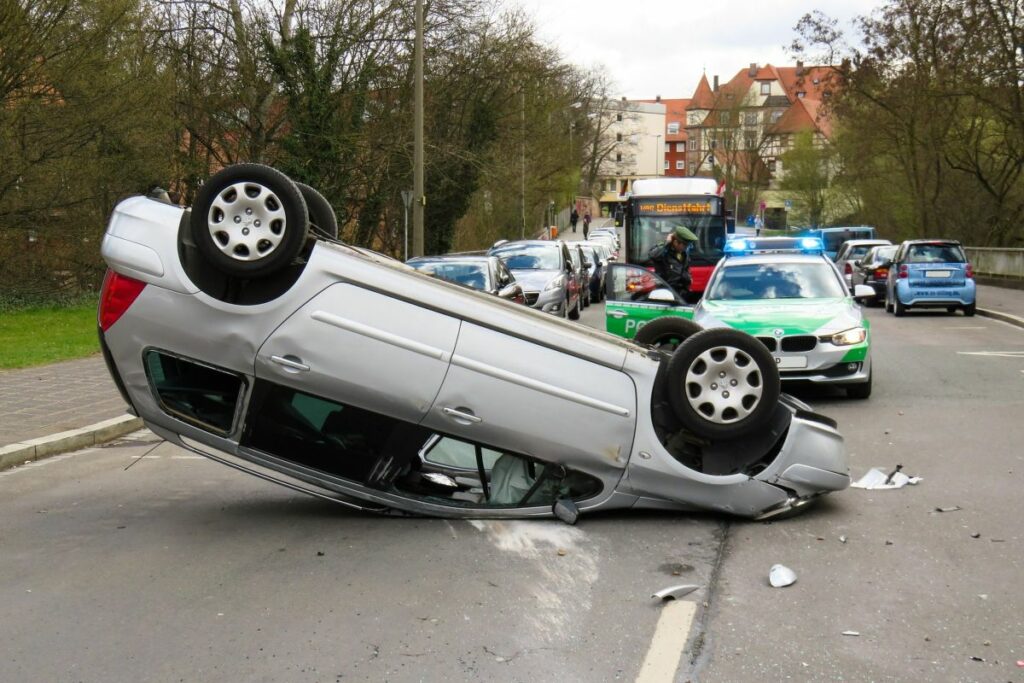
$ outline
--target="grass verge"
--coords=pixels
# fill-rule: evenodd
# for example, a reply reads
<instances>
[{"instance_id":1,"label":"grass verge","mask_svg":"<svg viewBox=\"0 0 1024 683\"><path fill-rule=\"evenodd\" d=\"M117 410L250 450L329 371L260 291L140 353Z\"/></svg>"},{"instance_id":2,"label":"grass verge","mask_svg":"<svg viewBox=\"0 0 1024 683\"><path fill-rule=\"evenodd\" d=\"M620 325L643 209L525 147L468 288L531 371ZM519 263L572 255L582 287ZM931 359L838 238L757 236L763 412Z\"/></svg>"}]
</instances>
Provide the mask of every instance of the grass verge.
<instances>
[{"instance_id":1,"label":"grass verge","mask_svg":"<svg viewBox=\"0 0 1024 683\"><path fill-rule=\"evenodd\" d=\"M96 320L96 302L90 302L61 307L42 307L0 312L0 369L22 368L88 356L99 351Z\"/></svg>"}]
</instances>

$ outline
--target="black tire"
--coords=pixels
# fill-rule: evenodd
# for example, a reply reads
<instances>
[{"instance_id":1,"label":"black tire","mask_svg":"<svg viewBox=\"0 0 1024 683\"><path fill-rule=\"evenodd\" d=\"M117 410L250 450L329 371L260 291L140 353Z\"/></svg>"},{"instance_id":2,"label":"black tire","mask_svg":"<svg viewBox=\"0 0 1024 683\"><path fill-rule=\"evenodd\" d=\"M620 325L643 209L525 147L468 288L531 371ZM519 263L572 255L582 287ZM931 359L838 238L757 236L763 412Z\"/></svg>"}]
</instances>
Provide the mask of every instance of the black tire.
<instances>
[{"instance_id":1,"label":"black tire","mask_svg":"<svg viewBox=\"0 0 1024 683\"><path fill-rule=\"evenodd\" d=\"M676 349L668 364L667 377L668 397L674 412L686 429L699 436L714 439L731 439L741 437L765 426L772 418L780 393L781 382L774 358L764 345L754 337L740 331L728 328L713 328L693 334ZM711 403L713 392L718 405Z\"/></svg>"},{"instance_id":2,"label":"black tire","mask_svg":"<svg viewBox=\"0 0 1024 683\"><path fill-rule=\"evenodd\" d=\"M310 186L300 182L295 182L306 203L309 215L310 229L314 234L336 240L338 239L338 226L335 212L324 196L315 189Z\"/></svg>"},{"instance_id":3,"label":"black tire","mask_svg":"<svg viewBox=\"0 0 1024 683\"><path fill-rule=\"evenodd\" d=\"M204 258L226 275L244 278L257 278L273 273L292 262L302 249L309 230L309 212L301 191L286 175L268 166L257 164L238 164L226 168L211 176L201 188L191 212L190 229L193 241ZM228 230L232 224L240 226L233 237Z\"/></svg>"},{"instance_id":4,"label":"black tire","mask_svg":"<svg viewBox=\"0 0 1024 683\"><path fill-rule=\"evenodd\" d=\"M887 293L885 298L884 303L885 312L890 314L894 312L892 305L890 301Z\"/></svg>"},{"instance_id":5,"label":"black tire","mask_svg":"<svg viewBox=\"0 0 1024 683\"><path fill-rule=\"evenodd\" d=\"M647 322L635 335L634 340L637 344L646 345L671 353L684 341L691 336L703 330L701 326L691 320L679 317L664 317Z\"/></svg>"},{"instance_id":6,"label":"black tire","mask_svg":"<svg viewBox=\"0 0 1024 683\"><path fill-rule=\"evenodd\" d=\"M568 312L568 318L571 320L577 320L580 318L581 310L581 296L577 296L577 301L573 309Z\"/></svg>"},{"instance_id":7,"label":"black tire","mask_svg":"<svg viewBox=\"0 0 1024 683\"><path fill-rule=\"evenodd\" d=\"M967 317L971 317L975 316L976 312L976 303L972 303L963 307L964 315Z\"/></svg>"},{"instance_id":8,"label":"black tire","mask_svg":"<svg viewBox=\"0 0 1024 683\"><path fill-rule=\"evenodd\" d=\"M898 296L894 299L893 306L893 312L896 317L903 317L908 309L900 300L899 301Z\"/></svg>"},{"instance_id":9,"label":"black tire","mask_svg":"<svg viewBox=\"0 0 1024 683\"><path fill-rule=\"evenodd\" d=\"M846 385L845 390L848 398L861 400L869 398L872 392L872 377L873 373L869 371L869 376L867 381L862 383Z\"/></svg>"}]
</instances>

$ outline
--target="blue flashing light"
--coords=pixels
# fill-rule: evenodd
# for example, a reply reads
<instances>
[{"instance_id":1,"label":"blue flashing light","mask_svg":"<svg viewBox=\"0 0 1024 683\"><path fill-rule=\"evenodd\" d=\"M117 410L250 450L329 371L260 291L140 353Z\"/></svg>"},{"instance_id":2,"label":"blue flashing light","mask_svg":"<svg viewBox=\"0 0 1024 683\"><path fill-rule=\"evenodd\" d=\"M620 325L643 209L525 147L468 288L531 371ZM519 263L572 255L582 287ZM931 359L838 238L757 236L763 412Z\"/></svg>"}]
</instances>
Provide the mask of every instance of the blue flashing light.
<instances>
[{"instance_id":1,"label":"blue flashing light","mask_svg":"<svg viewBox=\"0 0 1024 683\"><path fill-rule=\"evenodd\" d=\"M727 254L738 254L747 252L748 246L746 240L742 239L732 239L727 241L724 247L724 252Z\"/></svg>"},{"instance_id":2,"label":"blue flashing light","mask_svg":"<svg viewBox=\"0 0 1024 683\"><path fill-rule=\"evenodd\" d=\"M823 241L817 237L805 237L800 240L801 250L808 252L822 252L824 249Z\"/></svg>"}]
</instances>

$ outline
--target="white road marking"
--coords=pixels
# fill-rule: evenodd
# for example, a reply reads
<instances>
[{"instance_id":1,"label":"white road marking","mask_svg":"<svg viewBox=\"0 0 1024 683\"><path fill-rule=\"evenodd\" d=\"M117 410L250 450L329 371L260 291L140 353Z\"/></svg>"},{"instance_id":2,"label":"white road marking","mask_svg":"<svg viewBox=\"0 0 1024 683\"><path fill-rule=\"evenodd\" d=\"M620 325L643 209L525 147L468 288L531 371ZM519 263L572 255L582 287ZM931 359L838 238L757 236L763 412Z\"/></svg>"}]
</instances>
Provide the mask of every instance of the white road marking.
<instances>
[{"instance_id":1,"label":"white road marking","mask_svg":"<svg viewBox=\"0 0 1024 683\"><path fill-rule=\"evenodd\" d=\"M687 601L673 600L664 604L647 653L639 673L636 679L637 683L670 683L674 680L697 609L696 603Z\"/></svg>"},{"instance_id":2,"label":"white road marking","mask_svg":"<svg viewBox=\"0 0 1024 683\"><path fill-rule=\"evenodd\" d=\"M136 460L140 459L161 459L162 456L156 455L133 455L132 458Z\"/></svg>"},{"instance_id":3,"label":"white road marking","mask_svg":"<svg viewBox=\"0 0 1024 683\"><path fill-rule=\"evenodd\" d=\"M1024 351L990 351L970 352L958 351L957 354L962 355L989 357L1023 358L1024 358Z\"/></svg>"},{"instance_id":4,"label":"white road marking","mask_svg":"<svg viewBox=\"0 0 1024 683\"><path fill-rule=\"evenodd\" d=\"M986 326L949 326L945 329L958 330L982 330L989 328Z\"/></svg>"},{"instance_id":5,"label":"white road marking","mask_svg":"<svg viewBox=\"0 0 1024 683\"><path fill-rule=\"evenodd\" d=\"M177 460L206 460L205 456L195 455L172 455L170 459Z\"/></svg>"}]
</instances>

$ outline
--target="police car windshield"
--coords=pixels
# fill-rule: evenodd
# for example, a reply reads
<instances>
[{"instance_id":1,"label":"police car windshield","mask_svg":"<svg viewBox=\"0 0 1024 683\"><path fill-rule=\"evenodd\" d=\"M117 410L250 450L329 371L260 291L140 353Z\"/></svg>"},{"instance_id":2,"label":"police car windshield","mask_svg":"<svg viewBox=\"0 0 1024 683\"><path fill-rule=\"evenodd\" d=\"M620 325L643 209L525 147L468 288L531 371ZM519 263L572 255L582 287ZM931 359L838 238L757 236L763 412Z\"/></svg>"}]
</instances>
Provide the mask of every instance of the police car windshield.
<instances>
[{"instance_id":1,"label":"police car windshield","mask_svg":"<svg viewBox=\"0 0 1024 683\"><path fill-rule=\"evenodd\" d=\"M723 266L705 296L709 300L813 299L818 298L836 298L845 296L845 291L831 267L824 263L766 263L762 264L740 264Z\"/></svg>"}]
</instances>

